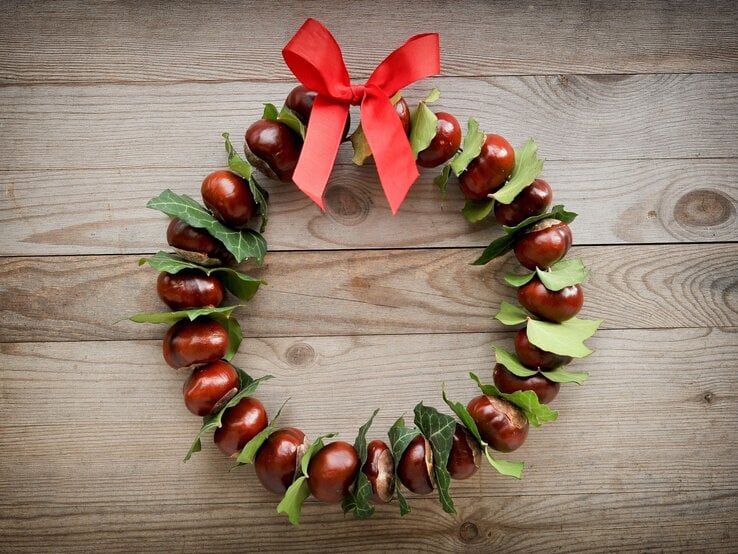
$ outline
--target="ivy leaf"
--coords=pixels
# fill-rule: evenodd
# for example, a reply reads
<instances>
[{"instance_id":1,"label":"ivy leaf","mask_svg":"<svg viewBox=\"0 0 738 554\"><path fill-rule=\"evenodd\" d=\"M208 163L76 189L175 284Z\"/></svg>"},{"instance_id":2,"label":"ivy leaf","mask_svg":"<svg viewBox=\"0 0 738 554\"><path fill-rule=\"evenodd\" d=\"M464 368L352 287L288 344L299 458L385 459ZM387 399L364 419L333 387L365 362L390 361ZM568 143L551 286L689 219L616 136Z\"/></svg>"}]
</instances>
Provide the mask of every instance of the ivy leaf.
<instances>
[{"instance_id":1,"label":"ivy leaf","mask_svg":"<svg viewBox=\"0 0 738 554\"><path fill-rule=\"evenodd\" d=\"M434 178L434 183L439 189L443 197L445 197L447 190L447 185L448 181L451 171L451 166L449 162L443 166L441 174Z\"/></svg>"},{"instance_id":2,"label":"ivy leaf","mask_svg":"<svg viewBox=\"0 0 738 554\"><path fill-rule=\"evenodd\" d=\"M237 352L243 339L243 333L240 324L236 318L226 318L215 316L214 318L226 329L228 337L228 344L226 352L223 358L227 361L231 361Z\"/></svg>"},{"instance_id":3,"label":"ivy leaf","mask_svg":"<svg viewBox=\"0 0 738 554\"><path fill-rule=\"evenodd\" d=\"M395 472L395 488L400 508L400 512L403 517L411 511L406 499L400 489L400 483L397 477L397 471L401 457L404 452L412 440L416 438L421 432L416 428L407 428L403 417L400 417L388 431L388 436L394 460Z\"/></svg>"},{"instance_id":4,"label":"ivy leaf","mask_svg":"<svg viewBox=\"0 0 738 554\"><path fill-rule=\"evenodd\" d=\"M265 103L263 112L262 119L268 120L272 121L277 119L279 112L274 104L269 103Z\"/></svg>"},{"instance_id":5,"label":"ivy leaf","mask_svg":"<svg viewBox=\"0 0 738 554\"><path fill-rule=\"evenodd\" d=\"M521 191L535 180L542 171L544 162L537 157L537 152L538 148L535 140L531 138L525 144L525 145L516 151L514 167L508 180L505 185L493 194L493 198L497 201L503 204L510 204Z\"/></svg>"},{"instance_id":6,"label":"ivy leaf","mask_svg":"<svg viewBox=\"0 0 738 554\"><path fill-rule=\"evenodd\" d=\"M489 216L493 209L494 203L492 199L476 200L467 199L463 208L462 213L466 220L472 224L480 222Z\"/></svg>"},{"instance_id":7,"label":"ivy leaf","mask_svg":"<svg viewBox=\"0 0 738 554\"><path fill-rule=\"evenodd\" d=\"M271 375L266 375L257 379L253 379L240 369L238 374L246 377L241 377L241 387L238 393L229 400L222 409L216 413L203 417L203 424L184 460L185 463L192 457L193 453L201 451L201 438L206 432L213 431L222 425L222 418L226 410L238 404L244 398L252 395L257 389L260 383L273 378Z\"/></svg>"},{"instance_id":8,"label":"ivy leaf","mask_svg":"<svg viewBox=\"0 0 738 554\"><path fill-rule=\"evenodd\" d=\"M193 227L206 229L213 237L219 240L234 257L238 263L249 257L255 258L258 264L262 266L266 250L266 242L260 233L251 229L235 230L227 228L216 219L202 206L194 200L186 195L178 195L168 189L147 203L147 207L158 210L172 217L176 217Z\"/></svg>"},{"instance_id":9,"label":"ivy leaf","mask_svg":"<svg viewBox=\"0 0 738 554\"><path fill-rule=\"evenodd\" d=\"M536 272L534 271L522 275L510 273L505 274L504 278L505 282L514 287L520 287L526 284L531 281L536 274Z\"/></svg>"},{"instance_id":10,"label":"ivy leaf","mask_svg":"<svg viewBox=\"0 0 738 554\"><path fill-rule=\"evenodd\" d=\"M197 269L208 275L219 272L220 278L227 289L238 298L247 301L255 295L260 285L267 283L263 280L254 278L228 267L205 267L188 261L166 252L160 251L150 258L143 258L139 259L139 266L147 263L154 268L171 274L175 274L185 269Z\"/></svg>"},{"instance_id":11,"label":"ivy leaf","mask_svg":"<svg viewBox=\"0 0 738 554\"><path fill-rule=\"evenodd\" d=\"M300 462L301 471L303 475L309 478L308 469L310 461L315 454L324 447L324 439L332 438L338 435L335 433L329 433L327 434L321 435L317 438L313 442L303 455Z\"/></svg>"},{"instance_id":12,"label":"ivy leaf","mask_svg":"<svg viewBox=\"0 0 738 554\"><path fill-rule=\"evenodd\" d=\"M235 150L229 139L229 133L223 133L222 135L225 140L225 148L228 155L228 167L247 181L251 193L258 208L261 220L260 232L263 233L266 227L268 220L268 192L259 185L253 175L253 167L248 161L243 159Z\"/></svg>"},{"instance_id":13,"label":"ivy leaf","mask_svg":"<svg viewBox=\"0 0 738 554\"><path fill-rule=\"evenodd\" d=\"M447 467L448 460L453 441L456 423L453 417L439 412L434 408L426 406L421 402L415 408L415 423L425 437L430 442L433 455L433 470L435 474L440 503L446 513L455 514L457 513L449 492L451 477Z\"/></svg>"},{"instance_id":14,"label":"ivy leaf","mask_svg":"<svg viewBox=\"0 0 738 554\"><path fill-rule=\"evenodd\" d=\"M417 159L418 153L428 148L436 134L438 118L433 111L428 108L425 102L420 101L416 109L411 114L411 131L409 139L414 158Z\"/></svg>"},{"instance_id":15,"label":"ivy leaf","mask_svg":"<svg viewBox=\"0 0 738 554\"><path fill-rule=\"evenodd\" d=\"M304 502L310 495L309 487L305 476L300 476L288 487L283 498L279 503L276 509L277 513L283 513L287 515L291 524L297 526L300 522L301 509Z\"/></svg>"},{"instance_id":16,"label":"ivy leaf","mask_svg":"<svg viewBox=\"0 0 738 554\"><path fill-rule=\"evenodd\" d=\"M458 402L450 400L445 394L445 385L442 389L442 395L445 402L457 416L462 423L483 448L486 457L491 466L501 474L507 476L513 477L517 479L521 479L524 466L524 462L512 462L495 459L489 452L489 448L486 442L482 440L475 422L464 405Z\"/></svg>"},{"instance_id":17,"label":"ivy leaf","mask_svg":"<svg viewBox=\"0 0 738 554\"><path fill-rule=\"evenodd\" d=\"M304 140L306 131L305 126L300 118L295 112L285 105L278 112L277 107L270 103L266 103L262 116L263 119L280 122L284 124L297 134Z\"/></svg>"},{"instance_id":18,"label":"ivy leaf","mask_svg":"<svg viewBox=\"0 0 738 554\"><path fill-rule=\"evenodd\" d=\"M538 371L527 368L518 360L518 358L501 348L494 346L496 362L504 366L509 371L515 375L523 378L530 377L538 373Z\"/></svg>"},{"instance_id":19,"label":"ivy leaf","mask_svg":"<svg viewBox=\"0 0 738 554\"><path fill-rule=\"evenodd\" d=\"M137 323L167 324L171 324L175 323L181 319L187 318L192 321L199 317L214 317L219 316L225 318L229 318L234 310L243 305L230 306L215 308L203 308L184 310L169 312L145 313L140 313L126 319L128 319Z\"/></svg>"},{"instance_id":20,"label":"ivy leaf","mask_svg":"<svg viewBox=\"0 0 738 554\"><path fill-rule=\"evenodd\" d=\"M548 212L527 218L525 220L514 226L502 226L503 230L508 233L516 233L524 230L536 223L545 219L556 219L566 223L572 223L577 216L577 213L566 211L563 205L556 205Z\"/></svg>"},{"instance_id":21,"label":"ivy leaf","mask_svg":"<svg viewBox=\"0 0 738 554\"><path fill-rule=\"evenodd\" d=\"M561 355L579 358L587 356L593 352L582 342L591 337L602 322L602 320L586 320L575 317L561 323L555 323L528 318L527 330L528 340L536 346L546 351Z\"/></svg>"},{"instance_id":22,"label":"ivy leaf","mask_svg":"<svg viewBox=\"0 0 738 554\"><path fill-rule=\"evenodd\" d=\"M506 234L499 237L493 241L486 247L481 256L471 263L471 265L485 265L490 261L505 254L513 249L515 242L515 238L514 234Z\"/></svg>"},{"instance_id":23,"label":"ivy leaf","mask_svg":"<svg viewBox=\"0 0 738 554\"><path fill-rule=\"evenodd\" d=\"M371 504L371 500L373 493L371 484L366 475L361 471L359 471L352 490L342 503L342 508L345 513L352 511L355 518L360 519L365 519L373 515L375 508ZM373 422L374 419L379 410L377 408L371 416L367 423L360 427L357 438L354 443L354 447L359 455L360 463L359 467L362 469L367 459L368 452L366 435Z\"/></svg>"},{"instance_id":24,"label":"ivy leaf","mask_svg":"<svg viewBox=\"0 0 738 554\"><path fill-rule=\"evenodd\" d=\"M470 377L476 382L483 394L504 399L521 409L524 413L530 424L536 427L540 427L543 423L555 421L558 416L558 412L552 410L545 405L540 403L536 394L532 391L516 391L512 393L502 393L495 385L489 384L482 384L480 380L474 373L470 372Z\"/></svg>"},{"instance_id":25,"label":"ivy leaf","mask_svg":"<svg viewBox=\"0 0 738 554\"><path fill-rule=\"evenodd\" d=\"M252 464L258 451L263 444L276 427L283 408L289 400L289 397L281 406L276 414L269 423L266 428L255 436L243 447L236 460L238 464Z\"/></svg>"},{"instance_id":26,"label":"ivy leaf","mask_svg":"<svg viewBox=\"0 0 738 554\"><path fill-rule=\"evenodd\" d=\"M501 322L502 324L510 326L525 323L528 319L528 315L521 309L503 300L500 305L500 309L494 318Z\"/></svg>"},{"instance_id":27,"label":"ivy leaf","mask_svg":"<svg viewBox=\"0 0 738 554\"><path fill-rule=\"evenodd\" d=\"M470 162L480 154L483 145L486 138L485 134L479 130L478 122L473 118L469 118L468 123L467 133L463 140L462 149L451 161L451 168L457 177L466 169Z\"/></svg>"},{"instance_id":28,"label":"ivy leaf","mask_svg":"<svg viewBox=\"0 0 738 554\"><path fill-rule=\"evenodd\" d=\"M543 374L548 380L564 384L572 382L582 385L588 377L588 373L584 372L570 372L566 370L564 364L552 370L543 372Z\"/></svg>"},{"instance_id":29,"label":"ivy leaf","mask_svg":"<svg viewBox=\"0 0 738 554\"><path fill-rule=\"evenodd\" d=\"M536 267L536 273L543 284L548 290L555 291L559 291L567 287L583 283L587 277L589 273L581 259L565 259L553 264L547 271Z\"/></svg>"}]
</instances>

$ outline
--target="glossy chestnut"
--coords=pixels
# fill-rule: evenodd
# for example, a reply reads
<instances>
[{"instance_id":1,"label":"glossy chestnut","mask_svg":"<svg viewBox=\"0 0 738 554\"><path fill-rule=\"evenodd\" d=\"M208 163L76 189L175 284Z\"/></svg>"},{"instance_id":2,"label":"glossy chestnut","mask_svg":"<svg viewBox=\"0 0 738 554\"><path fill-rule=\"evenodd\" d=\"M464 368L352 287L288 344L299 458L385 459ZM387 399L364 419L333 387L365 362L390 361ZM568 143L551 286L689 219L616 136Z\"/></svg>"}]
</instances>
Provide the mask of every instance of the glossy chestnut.
<instances>
[{"instance_id":1,"label":"glossy chestnut","mask_svg":"<svg viewBox=\"0 0 738 554\"><path fill-rule=\"evenodd\" d=\"M271 434L259 449L254 460L255 472L259 481L265 489L275 494L282 495L295 479L300 458L306 446L304 433L296 428L289 427L278 429Z\"/></svg>"},{"instance_id":2,"label":"glossy chestnut","mask_svg":"<svg viewBox=\"0 0 738 554\"><path fill-rule=\"evenodd\" d=\"M564 288L558 291L552 291L546 288L537 276L518 289L517 295L520 304L533 314L543 319L554 322L561 322L571 319L580 311L583 305L584 297L581 285L575 285Z\"/></svg>"},{"instance_id":3,"label":"glossy chestnut","mask_svg":"<svg viewBox=\"0 0 738 554\"><path fill-rule=\"evenodd\" d=\"M472 399L467 406L467 410L477 425L481 438L494 449L503 452L512 452L522 445L528 435L529 423L525 415L520 409L504 399L484 395L480 395Z\"/></svg>"},{"instance_id":4,"label":"glossy chestnut","mask_svg":"<svg viewBox=\"0 0 738 554\"><path fill-rule=\"evenodd\" d=\"M474 200L486 199L487 195L495 191L503 185L510 175L514 167L515 161L515 151L508 141L498 134L488 134L482 147L480 154L470 162L466 169L459 177L459 185L462 192L467 198Z\"/></svg>"},{"instance_id":5,"label":"glossy chestnut","mask_svg":"<svg viewBox=\"0 0 738 554\"><path fill-rule=\"evenodd\" d=\"M337 441L328 444L316 453L310 461L308 468L308 484L311 494L318 500L328 503L339 503L347 496L360 468L360 460L357 452L351 444L341 441Z\"/></svg>"},{"instance_id":6,"label":"glossy chestnut","mask_svg":"<svg viewBox=\"0 0 738 554\"><path fill-rule=\"evenodd\" d=\"M401 457L397 469L397 475L403 485L409 490L417 494L428 494L432 492L434 488L433 463L433 456L431 446L428 440L420 435L411 441Z\"/></svg>"},{"instance_id":7,"label":"glossy chestnut","mask_svg":"<svg viewBox=\"0 0 738 554\"><path fill-rule=\"evenodd\" d=\"M530 217L543 214L551 203L553 196L552 190L549 184L545 181L541 179L535 179L532 183L523 189L513 200L510 204L495 203L494 210L495 217L499 224L509 226L515 226Z\"/></svg>"},{"instance_id":8,"label":"glossy chestnut","mask_svg":"<svg viewBox=\"0 0 738 554\"><path fill-rule=\"evenodd\" d=\"M201 318L191 321L184 319L174 324L166 333L163 342L163 355L166 362L175 369L199 364L206 364L216 361L225 356L228 346L228 335L226 329L216 321Z\"/></svg>"},{"instance_id":9,"label":"glossy chestnut","mask_svg":"<svg viewBox=\"0 0 738 554\"><path fill-rule=\"evenodd\" d=\"M206 206L220 222L229 227L238 229L244 228L256 212L256 205L248 184L242 177L228 170L220 170L211 173L204 178L201 187L201 195Z\"/></svg>"},{"instance_id":10,"label":"glossy chestnut","mask_svg":"<svg viewBox=\"0 0 738 554\"><path fill-rule=\"evenodd\" d=\"M534 345L528 340L526 327L518 331L515 338L515 347L516 353L521 363L527 367L544 371L553 369L561 365L568 364L573 358L545 351Z\"/></svg>"},{"instance_id":11,"label":"glossy chestnut","mask_svg":"<svg viewBox=\"0 0 738 554\"><path fill-rule=\"evenodd\" d=\"M447 465L451 478L458 480L462 480L467 479L476 473L479 468L479 463L481 455L481 449L479 444L475 438L462 425L457 424L455 430L452 444Z\"/></svg>"},{"instance_id":12,"label":"glossy chestnut","mask_svg":"<svg viewBox=\"0 0 738 554\"><path fill-rule=\"evenodd\" d=\"M422 167L430 168L443 164L454 156L458 150L461 144L462 136L461 128L457 119L451 114L444 112L437 112L436 115L438 119L436 127L436 134L427 148L419 152L417 158L417 164Z\"/></svg>"},{"instance_id":13,"label":"glossy chestnut","mask_svg":"<svg viewBox=\"0 0 738 554\"><path fill-rule=\"evenodd\" d=\"M182 310L194 308L201 308L209 306L216 307L222 303L225 293L224 287L220 280L213 275L207 275L201 271L187 269L174 274L163 272L159 274L157 281L157 293L161 300L173 310Z\"/></svg>"},{"instance_id":14,"label":"glossy chestnut","mask_svg":"<svg viewBox=\"0 0 738 554\"><path fill-rule=\"evenodd\" d=\"M549 380L540 372L528 377L519 377L515 375L508 370L501 364L496 364L493 373L493 379L495 384L500 391L508 394L517 391L526 391L530 390L534 392L541 403L546 404L552 401L557 395L560 389L560 384Z\"/></svg>"},{"instance_id":15,"label":"glossy chestnut","mask_svg":"<svg viewBox=\"0 0 738 554\"><path fill-rule=\"evenodd\" d=\"M563 258L568 251L572 243L572 234L569 226L561 221L549 218L537 223L516 238L514 248L515 256L522 265L531 270L537 268L546 269Z\"/></svg>"},{"instance_id":16,"label":"glossy chestnut","mask_svg":"<svg viewBox=\"0 0 738 554\"><path fill-rule=\"evenodd\" d=\"M312 110L317 93L308 89L303 85L298 85L291 90L285 101L285 105L297 114L303 124L307 125L309 121ZM350 114L348 114L344 128L343 135L343 140L347 140L351 121Z\"/></svg>"},{"instance_id":17,"label":"glossy chestnut","mask_svg":"<svg viewBox=\"0 0 738 554\"><path fill-rule=\"evenodd\" d=\"M387 444L380 440L373 440L367 446L367 456L365 464L362 468L362 472L366 475L372 487L374 501L386 503L390 501L394 494L395 485L394 474L394 459L392 455L391 450Z\"/></svg>"},{"instance_id":18,"label":"glossy chestnut","mask_svg":"<svg viewBox=\"0 0 738 554\"><path fill-rule=\"evenodd\" d=\"M233 257L221 242L214 238L204 229L192 227L178 218L173 218L167 229L167 241L170 246L174 247L181 256L190 261L208 266L219 265L233 261Z\"/></svg>"},{"instance_id":19,"label":"glossy chestnut","mask_svg":"<svg viewBox=\"0 0 738 554\"><path fill-rule=\"evenodd\" d=\"M244 397L234 406L225 411L221 421L222 425L214 431L214 442L225 455L231 457L236 456L246 444L267 426L268 422L266 410L260 401L252 397Z\"/></svg>"},{"instance_id":20,"label":"glossy chestnut","mask_svg":"<svg viewBox=\"0 0 738 554\"><path fill-rule=\"evenodd\" d=\"M195 368L183 386L183 393L185 405L190 412L198 416L205 416L218 411L237 393L239 386L239 376L234 366L227 362L220 360Z\"/></svg>"},{"instance_id":21,"label":"glossy chestnut","mask_svg":"<svg viewBox=\"0 0 738 554\"><path fill-rule=\"evenodd\" d=\"M261 119L250 125L245 134L245 154L249 162L269 177L284 182L290 182L299 158L302 147L302 139L286 125L280 122Z\"/></svg>"}]
</instances>

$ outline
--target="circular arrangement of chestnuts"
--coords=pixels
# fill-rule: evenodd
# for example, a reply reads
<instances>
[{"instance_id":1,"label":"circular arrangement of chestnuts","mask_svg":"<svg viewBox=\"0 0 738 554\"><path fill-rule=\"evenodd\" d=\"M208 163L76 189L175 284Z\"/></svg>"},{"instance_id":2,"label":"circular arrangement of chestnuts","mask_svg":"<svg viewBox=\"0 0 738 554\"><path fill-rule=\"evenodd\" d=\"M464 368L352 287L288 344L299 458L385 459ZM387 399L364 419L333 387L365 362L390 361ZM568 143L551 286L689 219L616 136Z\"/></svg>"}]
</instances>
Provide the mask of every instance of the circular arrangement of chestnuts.
<instances>
[{"instance_id":1,"label":"circular arrangement of chestnuts","mask_svg":"<svg viewBox=\"0 0 738 554\"><path fill-rule=\"evenodd\" d=\"M185 460L201 448L200 438L211 430L216 447L239 464L253 463L258 480L267 491L283 497L277 509L298 524L302 504L309 495L325 503L339 503L361 519L373 515L373 504L397 500L402 514L411 511L402 489L424 496L437 490L444 511L456 513L449 493L449 481L472 478L484 457L500 474L520 478L524 464L494 457L489 449L507 454L521 448L531 428L556 419L558 413L548 407L564 383L582 383L588 374L567 371L566 364L592 352L583 344L601 322L576 318L583 305L582 283L588 275L581 260L564 260L573 240L569 224L576 215L552 204L552 187L538 176L543 166L533 140L517 151L503 136L479 132L477 122L470 118L466 136L456 118L448 112L432 112L427 106L438 97L437 89L413 111L399 93L392 100L421 167L443 169L435 181L444 195L451 171L458 176L458 186L467 200L463 213L471 223L494 217L503 227L504 235L492 242L475 264L482 264L511 250L528 274L508 274L504 279L516 288L520 308L504 301L496 318L504 324L520 327L514 339L515 355L495 346L496 363L490 374L493 384L484 384L472 373L482 393L464 404L442 397L456 418L421 403L415 407L414 427L399 418L388 432L388 440L366 440L373 414L353 444L325 435L310 441L298 427L278 426L281 409L270 420L266 408L253 394L268 375L255 380L231 363L243 335L232 312L237 306L221 306L229 294L247 302L264 282L234 268L249 257L261 264L267 247L259 231L249 226L260 217L262 231L267 221L268 193L254 180L253 167L273 179L289 183L298 160L316 94L300 84L289 93L281 110L267 104L263 118L250 125L245 132L244 160L224 133L229 169L218 169L204 178L201 188L203 204L167 190L148 204L172 217L165 235L175 254L162 252L140 261L158 269L157 295L173 312L133 315L132 321L171 324L163 339L163 358L170 367L190 371L183 387L184 404L191 413L203 418L203 425ZM361 141L360 132L350 133L350 119L344 130L344 140ZM426 131L413 133L415 124Z\"/></svg>"}]
</instances>

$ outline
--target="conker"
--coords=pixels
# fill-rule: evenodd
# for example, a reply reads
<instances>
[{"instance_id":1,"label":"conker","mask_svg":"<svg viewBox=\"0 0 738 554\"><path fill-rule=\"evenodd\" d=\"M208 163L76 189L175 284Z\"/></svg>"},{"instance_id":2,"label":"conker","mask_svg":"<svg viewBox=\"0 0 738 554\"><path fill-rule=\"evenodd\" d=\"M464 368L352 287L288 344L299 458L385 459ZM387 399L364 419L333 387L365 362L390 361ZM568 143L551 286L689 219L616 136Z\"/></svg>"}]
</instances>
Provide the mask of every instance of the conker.
<instances>
[{"instance_id":1,"label":"conker","mask_svg":"<svg viewBox=\"0 0 738 554\"><path fill-rule=\"evenodd\" d=\"M190 412L198 416L205 416L218 411L237 393L239 386L239 377L235 368L228 362L219 360L194 369L183 386L183 392L185 405Z\"/></svg>"},{"instance_id":2,"label":"conker","mask_svg":"<svg viewBox=\"0 0 738 554\"><path fill-rule=\"evenodd\" d=\"M515 338L515 347L516 353L520 361L524 366L545 371L553 369L561 365L567 364L572 361L572 357L559 355L551 352L545 351L534 345L528 340L526 327L518 331Z\"/></svg>"},{"instance_id":3,"label":"conker","mask_svg":"<svg viewBox=\"0 0 738 554\"><path fill-rule=\"evenodd\" d=\"M519 288L517 294L520 304L533 314L548 321L561 322L571 319L581 310L584 300L582 285L575 285L564 288L558 291L552 291L546 288L537 276Z\"/></svg>"},{"instance_id":4,"label":"conker","mask_svg":"<svg viewBox=\"0 0 738 554\"><path fill-rule=\"evenodd\" d=\"M412 492L423 495L431 493L434 489L433 476L433 456L431 446L428 440L423 435L419 435L411 441L401 457L397 469L397 475L404 486Z\"/></svg>"},{"instance_id":5,"label":"conker","mask_svg":"<svg viewBox=\"0 0 738 554\"><path fill-rule=\"evenodd\" d=\"M561 221L549 218L537 223L516 238L514 248L514 252L519 262L527 268L532 270L537 268L546 269L563 258L572 244L572 234L569 226Z\"/></svg>"},{"instance_id":6,"label":"conker","mask_svg":"<svg viewBox=\"0 0 738 554\"><path fill-rule=\"evenodd\" d=\"M267 413L262 403L253 397L244 397L234 406L225 411L221 421L222 425L214 432L214 442L225 455L231 457L239 453L247 443L266 427L268 423Z\"/></svg>"},{"instance_id":7,"label":"conker","mask_svg":"<svg viewBox=\"0 0 738 554\"><path fill-rule=\"evenodd\" d=\"M255 215L256 205L248 184L242 177L230 171L220 170L207 175L201 184L201 194L206 206L220 222L229 227L238 229L245 227L249 220Z\"/></svg>"},{"instance_id":8,"label":"conker","mask_svg":"<svg viewBox=\"0 0 738 554\"><path fill-rule=\"evenodd\" d=\"M172 218L167 230L167 243L175 248L180 255L190 261L204 265L213 266L231 262L233 258L222 243L213 237L204 229L192 227L178 218Z\"/></svg>"},{"instance_id":9,"label":"conker","mask_svg":"<svg viewBox=\"0 0 738 554\"><path fill-rule=\"evenodd\" d=\"M520 409L504 399L485 395L481 395L472 399L467 406L467 410L477 425L481 438L494 449L503 452L512 452L521 446L527 437L529 426L527 418Z\"/></svg>"},{"instance_id":10,"label":"conker","mask_svg":"<svg viewBox=\"0 0 738 554\"><path fill-rule=\"evenodd\" d=\"M199 318L193 321L183 319L174 324L166 333L163 342L163 355L166 362L175 369L198 364L207 364L218 360L226 354L228 346L228 334L225 328L217 322L213 320Z\"/></svg>"},{"instance_id":11,"label":"conker","mask_svg":"<svg viewBox=\"0 0 738 554\"><path fill-rule=\"evenodd\" d=\"M500 225L514 226L520 223L529 217L543 214L551 203L553 196L552 190L549 184L545 181L541 179L535 179L532 183L523 189L514 199L511 203L507 204L496 202L494 208L495 217Z\"/></svg>"},{"instance_id":12,"label":"conker","mask_svg":"<svg viewBox=\"0 0 738 554\"><path fill-rule=\"evenodd\" d=\"M314 102L317 96L317 92L310 90L303 85L298 85L291 90L285 101L285 105L297 114L303 124L307 125L309 121ZM344 128L342 141L348 139L351 118L348 113Z\"/></svg>"},{"instance_id":13,"label":"conker","mask_svg":"<svg viewBox=\"0 0 738 554\"><path fill-rule=\"evenodd\" d=\"M260 119L247 128L245 135L245 154L248 160L263 173L269 177L284 182L290 182L299 158L302 147L302 139L286 125L277 121Z\"/></svg>"},{"instance_id":14,"label":"conker","mask_svg":"<svg viewBox=\"0 0 738 554\"><path fill-rule=\"evenodd\" d=\"M503 185L510 175L514 167L515 161L515 151L508 141L499 135L488 133L479 155L471 161L459 178L459 185L462 192L468 199L479 200L484 199Z\"/></svg>"},{"instance_id":15,"label":"conker","mask_svg":"<svg viewBox=\"0 0 738 554\"><path fill-rule=\"evenodd\" d=\"M305 434L297 428L288 427L279 429L270 434L268 438L259 449L254 460L255 472L259 481L265 489L275 494L282 495L294 481L302 452L302 448L305 443Z\"/></svg>"},{"instance_id":16,"label":"conker","mask_svg":"<svg viewBox=\"0 0 738 554\"><path fill-rule=\"evenodd\" d=\"M500 391L504 393L512 393L516 391L532 391L537 395L539 402L546 404L552 401L557 395L560 389L560 383L554 382L548 379L540 372L528 377L519 377L512 373L500 364L496 364L493 373L493 379L495 384Z\"/></svg>"},{"instance_id":17,"label":"conker","mask_svg":"<svg viewBox=\"0 0 738 554\"><path fill-rule=\"evenodd\" d=\"M308 468L308 483L311 494L320 501L328 503L339 503L347 496L360 468L360 459L355 449L351 444L341 441L336 441L325 446L314 455L310 461Z\"/></svg>"},{"instance_id":18,"label":"conker","mask_svg":"<svg viewBox=\"0 0 738 554\"><path fill-rule=\"evenodd\" d=\"M157 292L162 301L168 305L172 310L183 310L187 309L219 306L223 300L225 292L224 286L218 278L213 275L208 275L198 270L185 269L175 274L164 272L159 273L157 281Z\"/></svg>"},{"instance_id":19,"label":"conker","mask_svg":"<svg viewBox=\"0 0 738 554\"><path fill-rule=\"evenodd\" d=\"M373 440L367 446L367 458L362 471L367 477L372 487L374 501L386 503L390 501L394 494L395 485L394 476L394 460L391 450L387 444L380 440Z\"/></svg>"},{"instance_id":20,"label":"conker","mask_svg":"<svg viewBox=\"0 0 738 554\"><path fill-rule=\"evenodd\" d=\"M436 134L427 148L419 152L417 158L417 165L428 168L435 167L444 163L454 156L461 144L462 136L461 128L456 118L451 114L444 112L439 112L435 114L438 119L436 127Z\"/></svg>"},{"instance_id":21,"label":"conker","mask_svg":"<svg viewBox=\"0 0 738 554\"><path fill-rule=\"evenodd\" d=\"M447 465L451 478L458 480L464 480L474 475L479 468L479 462L481 454L481 449L476 439L460 424L456 424L452 445Z\"/></svg>"}]
</instances>

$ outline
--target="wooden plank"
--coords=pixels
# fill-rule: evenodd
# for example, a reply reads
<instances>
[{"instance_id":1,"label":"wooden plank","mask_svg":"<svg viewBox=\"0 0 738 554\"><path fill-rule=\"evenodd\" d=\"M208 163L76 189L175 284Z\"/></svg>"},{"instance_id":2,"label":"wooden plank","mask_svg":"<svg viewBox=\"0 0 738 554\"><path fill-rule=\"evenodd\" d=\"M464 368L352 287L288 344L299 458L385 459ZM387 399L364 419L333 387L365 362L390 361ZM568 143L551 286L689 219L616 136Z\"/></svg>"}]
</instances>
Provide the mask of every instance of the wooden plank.
<instances>
[{"instance_id":1,"label":"wooden plank","mask_svg":"<svg viewBox=\"0 0 738 554\"><path fill-rule=\"evenodd\" d=\"M493 6L480 0L458 4L430 3L423 5L421 14L414 3L397 4L384 0L365 7L353 2L340 8L313 2L307 7L290 2L192 2L162 5L140 2L38 2L30 11L22 1L4 2L4 16L0 24L0 84L143 81L293 79L281 58L281 49L308 15L320 19L330 28L342 46L350 69L355 78L365 78L377 63L413 33L437 31L441 33L443 70L446 74L469 75L586 73L699 72L738 71L736 24L738 20L735 4L725 0L706 3L673 3L653 0L619 2L615 5L577 1L547 1L524 7L513 1L496 2Z\"/></svg>"},{"instance_id":2,"label":"wooden plank","mask_svg":"<svg viewBox=\"0 0 738 554\"><path fill-rule=\"evenodd\" d=\"M468 117L478 117L482 129L504 135L517 146L532 136L539 141L543 158L558 160L615 160L738 157L738 142L734 141L738 118L738 74L677 75L492 77L488 78L438 78L414 87L407 95L413 102L425 94L430 86L439 85L444 95L437 109L449 109L464 125ZM0 147L3 168L13 170L214 167L224 162L221 132L230 130L237 139L248 125L261 116L263 102L280 101L291 87L291 83L191 83L167 85L34 86L0 88L0 119L3 124ZM346 144L339 151L339 163L350 163L350 146Z\"/></svg>"},{"instance_id":3,"label":"wooden plank","mask_svg":"<svg viewBox=\"0 0 738 554\"><path fill-rule=\"evenodd\" d=\"M580 214L573 227L577 244L703 242L738 241L738 163L732 159L711 160L548 161L543 175L554 188L555 200ZM149 252L164 247L163 215L145 208L146 202L167 186L198 199L200 181L215 166L198 168L101 170L0 171L0 225L4 229L0 255L114 254ZM264 180L271 192L270 223L266 236L271 251L313 249L484 246L497 231L494 225L469 225L459 213L464 199L453 183L444 202L432 182L433 171L426 171L410 193L398 217L391 216L373 167L340 166L336 166L326 198L327 217L295 187Z\"/></svg>"},{"instance_id":4,"label":"wooden plank","mask_svg":"<svg viewBox=\"0 0 738 554\"><path fill-rule=\"evenodd\" d=\"M500 327L490 320L502 300L515 301L515 290L502 282L503 273L521 271L513 255L480 268L468 265L479 251L467 249L425 250L351 251L270 254L266 266L249 272L264 277L269 282L239 315L248 336L278 336L482 332ZM155 292L155 270L138 267L134 256L86 256L82 257L8 258L0 260L0 307L0 336L2 341L39 341L161 338L164 326L112 322L137 312L166 310ZM570 255L582 257L593 271L585 287L584 317L605 318L604 328L658 328L738 325L738 244L717 245L643 246L638 248L610 247L574 247Z\"/></svg>"}]
</instances>

